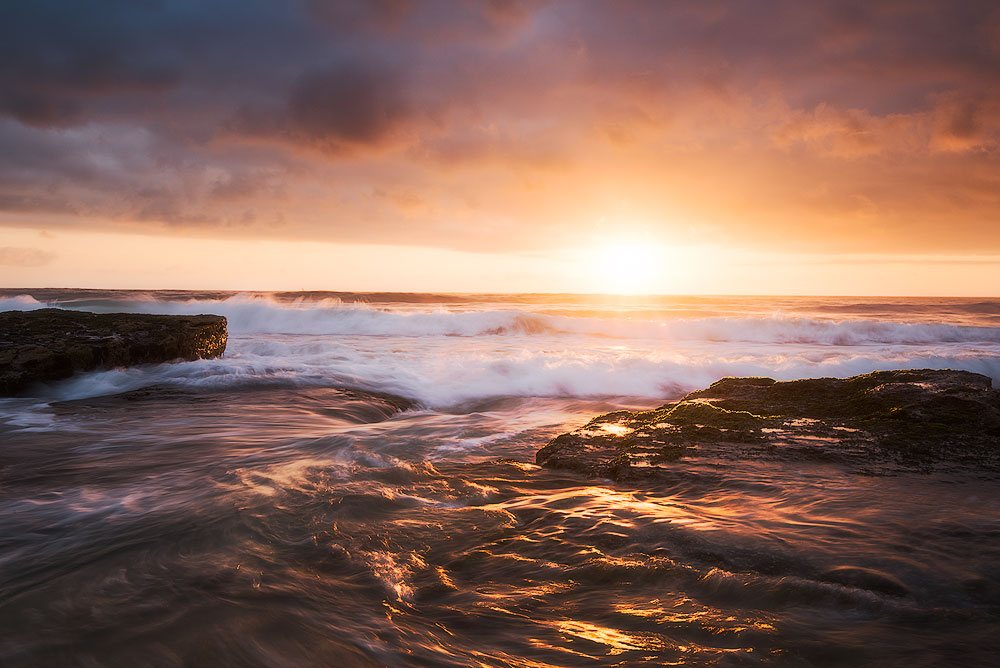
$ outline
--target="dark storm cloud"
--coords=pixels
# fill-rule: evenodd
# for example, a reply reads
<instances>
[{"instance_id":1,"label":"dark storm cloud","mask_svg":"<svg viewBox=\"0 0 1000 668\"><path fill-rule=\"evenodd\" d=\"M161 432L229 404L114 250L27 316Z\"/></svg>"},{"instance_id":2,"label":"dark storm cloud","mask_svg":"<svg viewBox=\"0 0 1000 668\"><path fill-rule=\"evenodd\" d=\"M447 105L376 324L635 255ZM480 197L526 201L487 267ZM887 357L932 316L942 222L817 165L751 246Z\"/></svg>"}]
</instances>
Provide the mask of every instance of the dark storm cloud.
<instances>
[{"instance_id":1,"label":"dark storm cloud","mask_svg":"<svg viewBox=\"0 0 1000 668\"><path fill-rule=\"evenodd\" d=\"M396 120L404 114L406 104L400 93L399 77L395 73L347 66L339 66L332 69L307 74L297 82L289 98L289 124L296 130L319 141L342 141L366 143L377 141L390 131Z\"/></svg>"},{"instance_id":2,"label":"dark storm cloud","mask_svg":"<svg viewBox=\"0 0 1000 668\"><path fill-rule=\"evenodd\" d=\"M328 152L335 152L359 145L377 145L388 139L410 117L411 109L404 87L404 76L396 69L369 63L342 63L329 68L307 72L298 78L285 99L274 109L252 107L241 110L227 127L235 133L281 140Z\"/></svg>"},{"instance_id":3,"label":"dark storm cloud","mask_svg":"<svg viewBox=\"0 0 1000 668\"><path fill-rule=\"evenodd\" d=\"M211 228L227 234L285 234L296 237L377 241L387 239L472 248L531 245L533 239L555 239L582 216L618 201L655 214L680 209L693 220L715 221L729 238L769 236L808 244L832 220L853 240L876 228L885 241L929 246L940 221L949 220L951 245L999 247L1000 205L993 194L1000 185L1000 12L993 2L668 2L640 1L479 2L421 1L105 0L97 2L34 0L6 4L0 24L0 212L19 213L22 224L46 225L45 214L60 215L63 224L106 226ZM372 197L371 192L406 193L421 206L400 206L397 197Z\"/></svg>"},{"instance_id":4,"label":"dark storm cloud","mask_svg":"<svg viewBox=\"0 0 1000 668\"><path fill-rule=\"evenodd\" d=\"M126 93L152 93L173 87L180 81L181 52L178 47L148 39L156 27L157 12L151 3L108 2L104 11L88 3L58 3L41 0L37 2L15 2L5 4L0 32L0 110L25 123L42 126L70 124L83 119L90 104L102 97Z\"/></svg>"}]
</instances>

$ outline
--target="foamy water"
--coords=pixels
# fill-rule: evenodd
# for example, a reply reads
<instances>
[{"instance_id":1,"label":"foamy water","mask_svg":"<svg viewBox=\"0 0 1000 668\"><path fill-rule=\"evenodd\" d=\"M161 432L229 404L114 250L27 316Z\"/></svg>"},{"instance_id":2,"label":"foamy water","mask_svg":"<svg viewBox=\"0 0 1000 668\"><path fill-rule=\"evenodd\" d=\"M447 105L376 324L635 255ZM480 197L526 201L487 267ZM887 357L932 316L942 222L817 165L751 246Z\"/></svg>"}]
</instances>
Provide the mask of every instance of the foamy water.
<instances>
[{"instance_id":1,"label":"foamy water","mask_svg":"<svg viewBox=\"0 0 1000 668\"><path fill-rule=\"evenodd\" d=\"M628 397L661 398L706 385L726 375L765 375L783 379L817 376L845 377L881 368L954 368L979 372L1000 380L1000 320L981 299L938 301L938 321L934 320L933 304L916 303L913 314L906 314L905 301L872 304L853 300L684 300L679 308L663 300L597 304L538 297L533 302L465 299L457 303L344 301L330 296L310 299L241 294L211 298L165 300L154 295L101 298L68 293L47 302L28 295L0 298L0 309L32 309L52 305L93 310L183 314L216 313L228 317L231 338L225 359L97 373L39 390L41 395L64 399L89 397L161 384L210 389L252 385L352 387L401 395L427 406L442 408L465 401L499 397ZM888 312L873 320L874 306ZM835 318L830 315L833 306L841 307Z\"/></svg>"},{"instance_id":2,"label":"foamy water","mask_svg":"<svg viewBox=\"0 0 1000 668\"><path fill-rule=\"evenodd\" d=\"M987 665L1000 649L995 632L1000 619L1000 501L994 479L940 474L871 478L824 463L681 461L671 482L627 487L536 468L533 453L550 438L608 410L653 405L727 375L843 376L892 367L961 368L1000 378L1000 302L982 300L645 298L621 299L567 296L370 295L87 292L52 290L0 293L0 310L52 306L109 312L218 313L228 317L231 339L224 358L88 373L0 402L0 659L3 665L173 666L465 665ZM346 392L342 388L388 393L399 400Z\"/></svg>"}]
</instances>

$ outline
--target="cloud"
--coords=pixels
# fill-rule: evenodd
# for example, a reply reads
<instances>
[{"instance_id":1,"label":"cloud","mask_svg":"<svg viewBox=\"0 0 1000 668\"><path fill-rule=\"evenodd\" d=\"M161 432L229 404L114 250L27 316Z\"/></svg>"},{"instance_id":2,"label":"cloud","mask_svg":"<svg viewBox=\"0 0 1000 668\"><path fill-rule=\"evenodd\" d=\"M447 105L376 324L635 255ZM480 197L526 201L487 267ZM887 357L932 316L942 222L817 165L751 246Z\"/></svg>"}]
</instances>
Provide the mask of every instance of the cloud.
<instances>
[{"instance_id":1,"label":"cloud","mask_svg":"<svg viewBox=\"0 0 1000 668\"><path fill-rule=\"evenodd\" d=\"M0 248L0 266L27 267L37 267L44 266L52 262L56 258L55 254L36 248L4 246Z\"/></svg>"},{"instance_id":2,"label":"cloud","mask_svg":"<svg viewBox=\"0 0 1000 668\"><path fill-rule=\"evenodd\" d=\"M32 3L17 3L6 9L0 39L0 110L24 123L41 127L69 125L85 120L91 105L102 98L124 94L147 94L165 90L177 85L180 79L180 44L168 46L148 37L155 32L159 13L154 3L136 4L111 2L105 15L85 5L40 0Z\"/></svg>"},{"instance_id":3,"label":"cloud","mask_svg":"<svg viewBox=\"0 0 1000 668\"><path fill-rule=\"evenodd\" d=\"M931 144L933 148L948 152L958 152L978 150L995 150L1000 143L1000 94L992 98L980 94L973 96L964 97L956 96L946 96L939 104L934 113L934 123Z\"/></svg>"},{"instance_id":4,"label":"cloud","mask_svg":"<svg viewBox=\"0 0 1000 668\"><path fill-rule=\"evenodd\" d=\"M842 109L823 103L810 110L799 110L790 112L787 118L779 121L772 133L775 144L783 148L805 148L820 154L839 158L854 159L887 154L905 154L924 153L928 150L930 137L928 129L929 114L925 112L902 114L875 115L863 109Z\"/></svg>"},{"instance_id":5,"label":"cloud","mask_svg":"<svg viewBox=\"0 0 1000 668\"><path fill-rule=\"evenodd\" d=\"M670 238L806 247L1000 250L1000 163L1000 97L992 90L1000 77L999 12L992 2L773 2L764 13L756 2L661 3L626 0L604 3L297 0L281 3L111 0L98 4L37 0L14 5L0 24L0 219L47 229L78 228L202 235L382 242L500 250L564 243L610 220L643 220Z\"/></svg>"},{"instance_id":6,"label":"cloud","mask_svg":"<svg viewBox=\"0 0 1000 668\"><path fill-rule=\"evenodd\" d=\"M406 111L406 103L401 92L400 78L395 72L347 66L340 66L327 70L309 73L300 79L290 95L288 120L292 133L297 133L322 144L333 143L369 143L377 141L389 134Z\"/></svg>"},{"instance_id":7,"label":"cloud","mask_svg":"<svg viewBox=\"0 0 1000 668\"><path fill-rule=\"evenodd\" d=\"M388 140L404 124L411 112L400 73L392 68L369 63L343 63L332 67L308 72L299 77L279 110L243 109L228 126L235 133L278 140L334 153L365 145L378 145Z\"/></svg>"}]
</instances>

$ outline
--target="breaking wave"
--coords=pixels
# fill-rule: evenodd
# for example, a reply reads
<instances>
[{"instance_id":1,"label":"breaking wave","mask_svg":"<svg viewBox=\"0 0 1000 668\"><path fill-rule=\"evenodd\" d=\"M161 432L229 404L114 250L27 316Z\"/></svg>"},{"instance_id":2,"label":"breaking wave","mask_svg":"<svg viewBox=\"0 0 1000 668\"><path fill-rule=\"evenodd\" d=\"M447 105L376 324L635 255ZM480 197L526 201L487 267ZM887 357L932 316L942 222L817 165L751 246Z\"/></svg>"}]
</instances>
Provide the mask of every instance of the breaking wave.
<instances>
[{"instance_id":1,"label":"breaking wave","mask_svg":"<svg viewBox=\"0 0 1000 668\"><path fill-rule=\"evenodd\" d=\"M362 303L345 303L337 299L280 301L270 297L238 295L222 299L171 301L154 300L110 300L105 304L88 303L85 310L181 314L216 313L227 317L232 335L277 334L326 336L473 337L479 336L574 335L630 339L778 344L803 344L854 346L870 344L913 345L944 343L1000 343L1000 327L993 327L855 319L833 319L778 315L751 317L716 317L651 319L623 314L585 317L550 314L520 309L470 309L456 310L400 307L384 308ZM48 306L75 307L75 304L48 304L24 295L0 300L0 310L31 310Z\"/></svg>"},{"instance_id":2,"label":"breaking wave","mask_svg":"<svg viewBox=\"0 0 1000 668\"><path fill-rule=\"evenodd\" d=\"M254 342L237 340L223 359L118 369L85 374L53 386L48 392L55 399L73 399L119 393L151 385L170 385L199 391L270 386L307 387L344 387L394 394L436 408L499 397L600 397L623 396L649 398L672 397L706 385L724 376L768 376L783 380L821 376L846 377L879 369L926 368L963 369L982 373L1000 381L1000 351L990 355L929 350L915 351L848 352L829 356L783 353L770 349L755 355L707 350L675 354L652 351L618 352L611 350L599 352L528 350L503 354L471 348L449 350L447 359L428 350L403 355L381 350L357 349L348 344L293 344L277 341Z\"/></svg>"},{"instance_id":3,"label":"breaking wave","mask_svg":"<svg viewBox=\"0 0 1000 668\"><path fill-rule=\"evenodd\" d=\"M231 337L223 359L109 370L85 374L37 390L40 397L72 399L119 393L155 384L209 391L249 387L345 387L394 394L433 409L501 397L633 397L659 399L705 386L724 376L769 376L782 380L821 376L845 377L878 369L919 368L956 368L982 373L1000 381L1000 327L923 322L818 317L761 306L757 312L738 316L680 317L654 313L592 309L575 314L563 305L500 304L496 301L455 304L367 304L336 299L280 299L271 295L229 295L213 298L156 299L155 295L133 293L117 297L41 301L28 295L0 298L0 309L27 310L53 306L100 311L185 314L214 313L228 317Z\"/></svg>"}]
</instances>

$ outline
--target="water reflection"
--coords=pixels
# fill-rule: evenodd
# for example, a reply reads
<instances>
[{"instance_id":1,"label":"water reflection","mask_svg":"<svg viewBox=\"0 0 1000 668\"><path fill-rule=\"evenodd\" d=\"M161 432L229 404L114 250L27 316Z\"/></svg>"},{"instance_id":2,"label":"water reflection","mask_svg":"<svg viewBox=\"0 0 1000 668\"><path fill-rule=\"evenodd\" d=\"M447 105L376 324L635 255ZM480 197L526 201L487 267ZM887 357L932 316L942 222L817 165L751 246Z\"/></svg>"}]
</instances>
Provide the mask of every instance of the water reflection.
<instances>
[{"instance_id":1,"label":"water reflection","mask_svg":"<svg viewBox=\"0 0 1000 668\"><path fill-rule=\"evenodd\" d=\"M824 464L688 462L668 480L628 488L540 469L529 462L539 437L584 421L608 405L536 399L483 407L473 416L395 410L362 397L317 390L301 402L290 401L280 390L226 394L169 395L52 407L55 430L4 433L0 495L0 658L4 665L519 665L736 665L770 661L793 665L888 664L915 651L931 663L961 660L973 665L1000 649L995 633L1000 587L1000 515L994 481L924 476L870 479ZM474 448L446 449L479 438Z\"/></svg>"}]
</instances>

